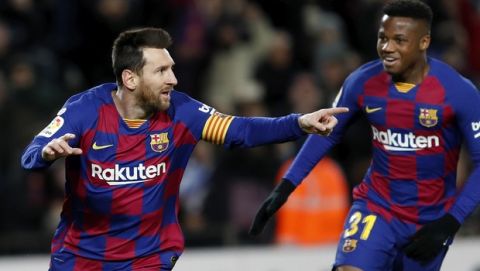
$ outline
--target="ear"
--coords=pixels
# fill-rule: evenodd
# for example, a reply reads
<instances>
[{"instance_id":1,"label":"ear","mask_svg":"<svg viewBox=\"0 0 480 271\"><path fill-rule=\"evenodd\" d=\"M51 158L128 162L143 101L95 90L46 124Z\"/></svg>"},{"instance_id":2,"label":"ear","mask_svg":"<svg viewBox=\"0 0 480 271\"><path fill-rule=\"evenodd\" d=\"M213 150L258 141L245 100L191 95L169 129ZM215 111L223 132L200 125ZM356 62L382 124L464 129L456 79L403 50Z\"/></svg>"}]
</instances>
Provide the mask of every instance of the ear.
<instances>
[{"instance_id":1,"label":"ear","mask_svg":"<svg viewBox=\"0 0 480 271\"><path fill-rule=\"evenodd\" d=\"M135 72L132 71L128 69L126 69L122 71L122 81L123 85L129 89L135 89L137 86L138 81L138 77Z\"/></svg>"},{"instance_id":2,"label":"ear","mask_svg":"<svg viewBox=\"0 0 480 271\"><path fill-rule=\"evenodd\" d=\"M430 44L431 38L432 37L428 34L424 36L423 36L420 41L420 49L423 51L427 50Z\"/></svg>"}]
</instances>

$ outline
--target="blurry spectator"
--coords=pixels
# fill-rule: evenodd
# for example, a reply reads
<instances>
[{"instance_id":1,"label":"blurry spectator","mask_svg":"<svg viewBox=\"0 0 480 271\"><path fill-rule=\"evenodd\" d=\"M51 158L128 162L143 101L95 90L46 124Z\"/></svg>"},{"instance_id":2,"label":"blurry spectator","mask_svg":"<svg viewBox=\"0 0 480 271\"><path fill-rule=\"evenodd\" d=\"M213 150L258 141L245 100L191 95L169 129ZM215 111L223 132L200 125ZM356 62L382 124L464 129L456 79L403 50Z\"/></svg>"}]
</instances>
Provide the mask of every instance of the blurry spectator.
<instances>
[{"instance_id":1,"label":"blurry spectator","mask_svg":"<svg viewBox=\"0 0 480 271\"><path fill-rule=\"evenodd\" d=\"M267 106L272 115L276 116L284 114L288 112L287 107L287 88L298 68L294 61L295 57L293 56L291 35L284 31L276 31L273 36L265 59L259 60L259 64L255 70L255 77L263 86L265 90L264 102Z\"/></svg>"},{"instance_id":2,"label":"blurry spectator","mask_svg":"<svg viewBox=\"0 0 480 271\"><path fill-rule=\"evenodd\" d=\"M272 29L264 15L255 5L239 0L240 6L236 13L225 13L216 26L214 32L215 52L212 57L211 63L207 72L205 90L205 100L210 104L222 112L230 113L237 99L242 99L243 91L242 87L246 84L252 85L253 77L253 72L257 61L265 55L270 38L272 34Z\"/></svg>"},{"instance_id":3,"label":"blurry spectator","mask_svg":"<svg viewBox=\"0 0 480 271\"><path fill-rule=\"evenodd\" d=\"M212 186L211 182L211 176L217 162L213 154L212 145L204 142L199 142L196 147L189 161L180 185L181 220L181 224L185 225L183 229L188 246L205 245L210 242L208 234L209 228L208 224L204 216L205 206L205 200Z\"/></svg>"},{"instance_id":4,"label":"blurry spectator","mask_svg":"<svg viewBox=\"0 0 480 271\"><path fill-rule=\"evenodd\" d=\"M12 44L18 49L24 50L36 45L45 43L45 42L48 37L47 33L49 28L49 13L45 1L23 0L4 0L5 2L4 6L0 6L0 18L9 23L10 26L13 33L12 38Z\"/></svg>"},{"instance_id":5,"label":"blurry spectator","mask_svg":"<svg viewBox=\"0 0 480 271\"><path fill-rule=\"evenodd\" d=\"M210 52L209 43L210 25L216 18L221 11L221 6L219 1L208 1L194 0L190 5L186 5L174 22L174 29L172 32L176 45L173 51L173 56L176 60L175 71L182 75L183 80L177 85L177 89L181 90L197 98L203 96L202 80L205 74L205 66L207 65Z\"/></svg>"},{"instance_id":6,"label":"blurry spectator","mask_svg":"<svg viewBox=\"0 0 480 271\"><path fill-rule=\"evenodd\" d=\"M350 204L349 185L341 167L335 160L329 157L325 157L317 164L304 181L291 195L286 203L278 212L275 231L275 240L277 244L292 245L316 245L337 242ZM313 74L308 73L297 73L288 90L288 101L293 112L305 113L323 106L325 97L323 91L316 85ZM283 143L282 147L289 145L295 146L288 156L287 160L283 162L276 175L276 180L279 181L292 162L292 158L299 150L304 140L300 140L294 143Z\"/></svg>"},{"instance_id":7,"label":"blurry spectator","mask_svg":"<svg viewBox=\"0 0 480 271\"><path fill-rule=\"evenodd\" d=\"M273 186L272 180L279 165L279 162L273 145L268 146L258 147L251 149L245 149L226 152L221 152L219 156L218 162L212 176L212 183L210 192L207 198L205 210L205 214L209 221L209 225L216 229L221 225L220 230L215 233L217 237L221 235L221 245L235 245L256 242L270 242L273 237L273 231L257 240L252 240L247 234L250 223L257 207ZM268 115L266 107L258 100L248 100L238 101L236 113L244 116Z\"/></svg>"},{"instance_id":8,"label":"blurry spectator","mask_svg":"<svg viewBox=\"0 0 480 271\"><path fill-rule=\"evenodd\" d=\"M0 20L0 59L3 60L7 57L9 52L12 45L12 42L11 31L8 26L4 21ZM1 69L4 69L4 61L1 61L0 66Z\"/></svg>"}]
</instances>

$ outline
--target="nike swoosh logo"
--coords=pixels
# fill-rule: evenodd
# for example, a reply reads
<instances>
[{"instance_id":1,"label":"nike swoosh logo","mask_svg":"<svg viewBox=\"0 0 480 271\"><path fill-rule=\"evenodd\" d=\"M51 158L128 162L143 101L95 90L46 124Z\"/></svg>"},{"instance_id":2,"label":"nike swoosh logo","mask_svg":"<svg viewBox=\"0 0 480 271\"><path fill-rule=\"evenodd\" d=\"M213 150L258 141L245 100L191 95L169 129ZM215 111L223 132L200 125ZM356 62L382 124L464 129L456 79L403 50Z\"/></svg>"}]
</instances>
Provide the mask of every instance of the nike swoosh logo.
<instances>
[{"instance_id":1,"label":"nike swoosh logo","mask_svg":"<svg viewBox=\"0 0 480 271\"><path fill-rule=\"evenodd\" d=\"M378 111L382 109L382 107L377 107L371 108L368 106L366 106L365 111L366 109L366 113L370 114L371 113Z\"/></svg>"},{"instance_id":2,"label":"nike swoosh logo","mask_svg":"<svg viewBox=\"0 0 480 271\"><path fill-rule=\"evenodd\" d=\"M92 149L95 150L99 150L111 147L113 146L113 144L105 145L97 145L97 144L95 141L93 145L92 144Z\"/></svg>"}]
</instances>

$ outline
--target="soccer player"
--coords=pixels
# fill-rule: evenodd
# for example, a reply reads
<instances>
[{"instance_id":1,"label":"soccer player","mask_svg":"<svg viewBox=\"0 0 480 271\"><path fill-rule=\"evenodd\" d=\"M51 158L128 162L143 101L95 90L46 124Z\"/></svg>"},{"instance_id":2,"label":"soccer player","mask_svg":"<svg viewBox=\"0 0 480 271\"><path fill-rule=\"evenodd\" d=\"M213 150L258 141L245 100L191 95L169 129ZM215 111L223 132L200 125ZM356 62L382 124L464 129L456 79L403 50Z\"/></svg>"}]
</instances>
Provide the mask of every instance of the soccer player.
<instances>
[{"instance_id":1,"label":"soccer player","mask_svg":"<svg viewBox=\"0 0 480 271\"><path fill-rule=\"evenodd\" d=\"M365 114L371 126L372 134L373 160L362 181L353 191L353 203L347 217L337 250L333 270L342 271L439 270L452 239L462 223L478 204L480 198L480 97L476 88L466 79L445 63L426 55L431 40L430 33L432 14L431 8L419 0L394 0L385 4L378 34L377 48L379 59L365 64L347 77L334 104L347 107L351 111L338 117L338 125L329 138L310 135L281 182L260 207L249 232L254 235L259 234L267 221L286 200L290 194L320 159L337 143L351 121L360 114ZM456 191L456 171L462 140L465 140L475 166L462 190Z\"/></svg>"},{"instance_id":2,"label":"soccer player","mask_svg":"<svg viewBox=\"0 0 480 271\"><path fill-rule=\"evenodd\" d=\"M333 114L347 112L348 108L330 108L303 115L293 114L278 118L247 118L225 115L172 88L178 83L173 71L174 62L167 49L171 43L170 34L159 28L142 28L122 32L114 42L112 55L113 67L117 82L104 84L75 95L68 99L51 123L35 137L22 156L22 166L27 169L45 168L58 158L65 157L66 173L65 199L61 219L52 241L50 270L171 270L184 248L184 239L178 223L178 199L179 185L189 158L197 142L203 140L229 147L248 147L296 139L307 133L329 134L338 121Z\"/></svg>"}]
</instances>

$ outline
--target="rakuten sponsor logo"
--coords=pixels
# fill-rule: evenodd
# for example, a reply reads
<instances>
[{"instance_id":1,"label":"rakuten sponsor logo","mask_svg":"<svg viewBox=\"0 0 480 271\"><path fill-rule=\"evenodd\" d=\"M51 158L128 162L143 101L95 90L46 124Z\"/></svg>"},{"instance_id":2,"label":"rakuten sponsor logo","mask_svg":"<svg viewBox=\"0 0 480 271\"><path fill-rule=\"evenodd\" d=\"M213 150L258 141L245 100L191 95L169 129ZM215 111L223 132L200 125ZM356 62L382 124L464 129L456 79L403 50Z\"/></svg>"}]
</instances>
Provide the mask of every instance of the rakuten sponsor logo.
<instances>
[{"instance_id":1,"label":"rakuten sponsor logo","mask_svg":"<svg viewBox=\"0 0 480 271\"><path fill-rule=\"evenodd\" d=\"M149 181L161 175L166 173L166 162L161 163L156 165L145 166L141 163L134 167L122 167L117 164L112 168L104 168L100 165L93 163L91 165L91 177L106 181L109 185L119 185L135 183L144 182Z\"/></svg>"},{"instance_id":2,"label":"rakuten sponsor logo","mask_svg":"<svg viewBox=\"0 0 480 271\"><path fill-rule=\"evenodd\" d=\"M376 128L372 126L373 135L373 139L383 144L383 145L386 150L401 151L415 151L427 148L438 147L440 144L440 140L438 136L417 136L411 132L407 133L403 133L393 132L389 129L385 131L380 131Z\"/></svg>"}]
</instances>

